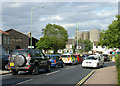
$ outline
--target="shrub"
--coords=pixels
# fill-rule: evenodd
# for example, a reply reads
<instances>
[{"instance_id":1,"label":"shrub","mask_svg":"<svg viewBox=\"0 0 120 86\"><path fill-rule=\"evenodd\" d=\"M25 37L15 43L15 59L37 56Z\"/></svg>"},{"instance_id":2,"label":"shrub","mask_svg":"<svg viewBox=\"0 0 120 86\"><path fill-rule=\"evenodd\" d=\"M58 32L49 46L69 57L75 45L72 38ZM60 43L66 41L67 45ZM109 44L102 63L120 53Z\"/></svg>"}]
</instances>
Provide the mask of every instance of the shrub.
<instances>
[{"instance_id":1,"label":"shrub","mask_svg":"<svg viewBox=\"0 0 120 86\"><path fill-rule=\"evenodd\" d=\"M115 59L116 57L116 62L115 63L118 74L118 78L117 76L118 80L118 86L120 86L120 54L116 54Z\"/></svg>"}]
</instances>

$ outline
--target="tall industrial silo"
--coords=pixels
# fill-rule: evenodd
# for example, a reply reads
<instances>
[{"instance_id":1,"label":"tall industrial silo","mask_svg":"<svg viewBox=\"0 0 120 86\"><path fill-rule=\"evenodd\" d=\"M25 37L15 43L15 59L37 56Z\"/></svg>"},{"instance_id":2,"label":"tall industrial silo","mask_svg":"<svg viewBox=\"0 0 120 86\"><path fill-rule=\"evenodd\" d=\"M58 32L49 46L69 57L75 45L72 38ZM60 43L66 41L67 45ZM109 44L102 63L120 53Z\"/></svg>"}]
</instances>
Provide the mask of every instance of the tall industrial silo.
<instances>
[{"instance_id":1,"label":"tall industrial silo","mask_svg":"<svg viewBox=\"0 0 120 86\"><path fill-rule=\"evenodd\" d=\"M84 41L85 39L89 39L89 32L88 31L84 31L83 36Z\"/></svg>"},{"instance_id":2,"label":"tall industrial silo","mask_svg":"<svg viewBox=\"0 0 120 86\"><path fill-rule=\"evenodd\" d=\"M83 41L84 40L83 35L85 33L81 32L78 32L78 40L82 39L81 40Z\"/></svg>"},{"instance_id":3,"label":"tall industrial silo","mask_svg":"<svg viewBox=\"0 0 120 86\"><path fill-rule=\"evenodd\" d=\"M92 29L94 30L90 30L90 40L91 42L95 41L99 41L100 37L100 30L96 29Z\"/></svg>"}]
</instances>

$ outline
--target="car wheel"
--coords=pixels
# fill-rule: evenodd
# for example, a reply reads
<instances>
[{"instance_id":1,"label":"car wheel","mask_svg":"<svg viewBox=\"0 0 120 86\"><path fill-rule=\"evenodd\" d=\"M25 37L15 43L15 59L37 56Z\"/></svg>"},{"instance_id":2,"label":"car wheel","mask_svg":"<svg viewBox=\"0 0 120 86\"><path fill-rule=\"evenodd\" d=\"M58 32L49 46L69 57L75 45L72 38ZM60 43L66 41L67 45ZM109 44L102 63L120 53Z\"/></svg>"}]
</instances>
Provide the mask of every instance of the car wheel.
<instances>
[{"instance_id":1,"label":"car wheel","mask_svg":"<svg viewBox=\"0 0 120 86\"><path fill-rule=\"evenodd\" d=\"M56 64L55 66L56 70L58 68L58 64Z\"/></svg>"},{"instance_id":2,"label":"car wheel","mask_svg":"<svg viewBox=\"0 0 120 86\"><path fill-rule=\"evenodd\" d=\"M35 65L35 66L32 71L33 76L34 75L37 75L39 73L39 69L38 65Z\"/></svg>"},{"instance_id":3,"label":"car wheel","mask_svg":"<svg viewBox=\"0 0 120 86\"><path fill-rule=\"evenodd\" d=\"M64 68L64 65L66 64L62 64L61 67Z\"/></svg>"},{"instance_id":4,"label":"car wheel","mask_svg":"<svg viewBox=\"0 0 120 86\"><path fill-rule=\"evenodd\" d=\"M12 71L12 75L17 75L18 73L18 71L16 70L10 70Z\"/></svg>"},{"instance_id":5,"label":"car wheel","mask_svg":"<svg viewBox=\"0 0 120 86\"><path fill-rule=\"evenodd\" d=\"M99 68L99 64L98 63L96 68L98 69Z\"/></svg>"},{"instance_id":6,"label":"car wheel","mask_svg":"<svg viewBox=\"0 0 120 86\"><path fill-rule=\"evenodd\" d=\"M47 67L46 71L49 72L50 72L51 68L51 67L50 63Z\"/></svg>"}]
</instances>

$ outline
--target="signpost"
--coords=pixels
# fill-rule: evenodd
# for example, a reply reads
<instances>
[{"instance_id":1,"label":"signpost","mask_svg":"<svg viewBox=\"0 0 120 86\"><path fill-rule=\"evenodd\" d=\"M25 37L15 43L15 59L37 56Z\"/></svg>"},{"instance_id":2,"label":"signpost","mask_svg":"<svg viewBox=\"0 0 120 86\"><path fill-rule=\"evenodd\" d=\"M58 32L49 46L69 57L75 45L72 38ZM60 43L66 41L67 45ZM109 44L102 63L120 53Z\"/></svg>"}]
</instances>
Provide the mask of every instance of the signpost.
<instances>
[{"instance_id":1,"label":"signpost","mask_svg":"<svg viewBox=\"0 0 120 86\"><path fill-rule=\"evenodd\" d=\"M28 48L34 48L34 46L28 46Z\"/></svg>"}]
</instances>

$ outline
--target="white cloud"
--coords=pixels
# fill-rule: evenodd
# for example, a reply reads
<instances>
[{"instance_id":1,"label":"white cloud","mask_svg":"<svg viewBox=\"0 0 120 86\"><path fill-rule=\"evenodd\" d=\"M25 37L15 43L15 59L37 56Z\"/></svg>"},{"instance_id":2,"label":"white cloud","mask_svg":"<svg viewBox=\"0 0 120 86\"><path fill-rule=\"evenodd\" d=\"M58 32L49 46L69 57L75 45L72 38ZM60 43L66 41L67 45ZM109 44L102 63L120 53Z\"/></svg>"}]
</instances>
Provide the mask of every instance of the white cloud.
<instances>
[{"instance_id":1,"label":"white cloud","mask_svg":"<svg viewBox=\"0 0 120 86\"><path fill-rule=\"evenodd\" d=\"M10 7L20 7L24 4L22 3L13 3L8 6Z\"/></svg>"},{"instance_id":2,"label":"white cloud","mask_svg":"<svg viewBox=\"0 0 120 86\"><path fill-rule=\"evenodd\" d=\"M77 24L62 24L61 26L65 27L66 28L75 26Z\"/></svg>"},{"instance_id":3,"label":"white cloud","mask_svg":"<svg viewBox=\"0 0 120 86\"><path fill-rule=\"evenodd\" d=\"M57 15L57 16L52 17L51 19L54 20L58 20L59 21L63 19L63 18Z\"/></svg>"}]
</instances>

